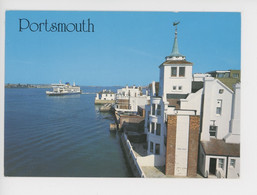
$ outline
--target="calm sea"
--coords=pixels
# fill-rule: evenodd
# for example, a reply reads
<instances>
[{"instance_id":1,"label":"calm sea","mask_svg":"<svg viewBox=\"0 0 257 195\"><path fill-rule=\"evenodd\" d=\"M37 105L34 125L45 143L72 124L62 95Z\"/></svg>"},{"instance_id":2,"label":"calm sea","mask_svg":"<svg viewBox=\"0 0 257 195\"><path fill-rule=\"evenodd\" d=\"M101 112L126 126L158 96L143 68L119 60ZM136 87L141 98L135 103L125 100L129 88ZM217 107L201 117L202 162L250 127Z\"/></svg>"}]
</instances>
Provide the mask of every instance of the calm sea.
<instances>
[{"instance_id":1,"label":"calm sea","mask_svg":"<svg viewBox=\"0 0 257 195\"><path fill-rule=\"evenodd\" d=\"M27 89L14 89L5 89L5 147L4 152L5 176L30 176L81 177L131 177L132 174L126 161L120 143L119 134L114 134L109 132L109 124L114 122L114 117L109 113L103 113L99 112L99 106L94 106L94 100L95 94L86 94L63 96L46 96L45 91L48 89L37 89L33 88ZM100 91L105 88L97 87L81 87L84 93L94 93ZM112 91L116 91L116 87L109 87Z\"/></svg>"}]
</instances>

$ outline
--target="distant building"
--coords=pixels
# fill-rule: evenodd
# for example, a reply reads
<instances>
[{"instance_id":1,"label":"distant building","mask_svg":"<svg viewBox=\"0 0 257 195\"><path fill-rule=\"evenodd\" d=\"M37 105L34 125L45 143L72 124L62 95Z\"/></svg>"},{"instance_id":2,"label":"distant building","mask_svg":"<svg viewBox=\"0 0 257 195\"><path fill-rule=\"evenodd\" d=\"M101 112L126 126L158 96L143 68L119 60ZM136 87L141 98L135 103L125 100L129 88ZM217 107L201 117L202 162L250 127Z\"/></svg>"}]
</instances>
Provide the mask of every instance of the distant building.
<instances>
[{"instance_id":1,"label":"distant building","mask_svg":"<svg viewBox=\"0 0 257 195\"><path fill-rule=\"evenodd\" d=\"M240 82L241 78L241 71L239 70L228 70L226 71L222 70L218 70L216 71L212 71L207 73L209 74L213 77L219 80L226 85L232 90L233 90L233 84L238 83Z\"/></svg>"},{"instance_id":2,"label":"distant building","mask_svg":"<svg viewBox=\"0 0 257 195\"><path fill-rule=\"evenodd\" d=\"M104 90L98 93L96 93L95 102L95 104L102 104L111 103L115 103L116 98L116 94L110 90Z\"/></svg>"},{"instance_id":3,"label":"distant building","mask_svg":"<svg viewBox=\"0 0 257 195\"><path fill-rule=\"evenodd\" d=\"M148 101L150 97L146 94L143 94L142 89L143 88L134 86L130 87L126 86L125 88L119 89L117 91L116 98L115 109L116 111L125 112L132 112L136 113L138 110L138 106L142 106L146 104L147 104L147 99Z\"/></svg>"},{"instance_id":4,"label":"distant building","mask_svg":"<svg viewBox=\"0 0 257 195\"><path fill-rule=\"evenodd\" d=\"M207 73L196 73L194 74L193 75L193 81L199 81L203 82L205 77L211 77L211 75Z\"/></svg>"}]
</instances>

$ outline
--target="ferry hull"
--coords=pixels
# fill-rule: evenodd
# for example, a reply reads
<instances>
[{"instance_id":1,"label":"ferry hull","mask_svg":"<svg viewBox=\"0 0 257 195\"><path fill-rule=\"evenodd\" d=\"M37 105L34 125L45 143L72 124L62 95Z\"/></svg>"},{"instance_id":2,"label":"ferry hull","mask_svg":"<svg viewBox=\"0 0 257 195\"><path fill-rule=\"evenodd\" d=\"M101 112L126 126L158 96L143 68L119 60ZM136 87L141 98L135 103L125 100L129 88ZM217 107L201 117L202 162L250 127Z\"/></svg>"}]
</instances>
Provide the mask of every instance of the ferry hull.
<instances>
[{"instance_id":1,"label":"ferry hull","mask_svg":"<svg viewBox=\"0 0 257 195\"><path fill-rule=\"evenodd\" d=\"M79 92L67 93L62 93L50 92L46 92L46 95L51 96L58 96L69 95L80 94L83 92Z\"/></svg>"}]
</instances>

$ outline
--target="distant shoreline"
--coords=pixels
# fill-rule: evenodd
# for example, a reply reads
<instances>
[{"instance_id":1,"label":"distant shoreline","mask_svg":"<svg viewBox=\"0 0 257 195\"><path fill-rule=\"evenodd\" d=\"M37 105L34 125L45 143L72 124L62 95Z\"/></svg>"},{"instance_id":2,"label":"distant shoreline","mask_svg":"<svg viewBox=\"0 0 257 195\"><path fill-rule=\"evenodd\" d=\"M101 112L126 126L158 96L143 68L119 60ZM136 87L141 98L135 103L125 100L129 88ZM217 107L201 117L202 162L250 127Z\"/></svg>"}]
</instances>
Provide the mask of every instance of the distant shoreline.
<instances>
[{"instance_id":1,"label":"distant shoreline","mask_svg":"<svg viewBox=\"0 0 257 195\"><path fill-rule=\"evenodd\" d=\"M5 88L51 88L51 85L47 84L19 84L21 83L17 84L11 84L7 83L9 84L5 84Z\"/></svg>"},{"instance_id":2,"label":"distant shoreline","mask_svg":"<svg viewBox=\"0 0 257 195\"><path fill-rule=\"evenodd\" d=\"M51 84L19 84L21 83L16 84L12 84L8 83L9 84L5 84L5 88L52 88ZM105 88L112 87L119 87L121 88L125 86L117 86L119 85L115 86L117 85L111 86L85 86L87 85L83 86L85 85L79 87L89 87L100 88L107 87ZM142 86L142 88L147 88L147 86Z\"/></svg>"}]
</instances>

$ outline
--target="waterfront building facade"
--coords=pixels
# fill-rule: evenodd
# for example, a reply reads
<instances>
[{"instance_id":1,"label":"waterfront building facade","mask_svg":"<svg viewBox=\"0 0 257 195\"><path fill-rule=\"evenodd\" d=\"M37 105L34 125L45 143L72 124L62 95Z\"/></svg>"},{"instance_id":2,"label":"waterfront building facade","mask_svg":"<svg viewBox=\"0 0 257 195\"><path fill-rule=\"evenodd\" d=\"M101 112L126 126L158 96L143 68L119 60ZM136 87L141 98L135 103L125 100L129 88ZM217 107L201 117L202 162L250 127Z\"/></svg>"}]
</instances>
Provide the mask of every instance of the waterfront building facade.
<instances>
[{"instance_id":1,"label":"waterfront building facade","mask_svg":"<svg viewBox=\"0 0 257 195\"><path fill-rule=\"evenodd\" d=\"M115 103L116 98L116 94L110 90L108 90L104 89L103 91L96 93L95 102L95 104L102 104L111 103Z\"/></svg>"},{"instance_id":2,"label":"waterfront building facade","mask_svg":"<svg viewBox=\"0 0 257 195\"><path fill-rule=\"evenodd\" d=\"M177 28L171 55L166 57L166 61L159 66L160 70L160 76L159 83L153 81L150 87L150 104L145 106L145 132L147 135L147 155L154 155L153 162L154 166L165 166L165 175L195 177L197 174L197 166L204 177L209 177L211 172L216 177L224 178L226 177L230 178L239 177L240 141L240 84L237 84L234 91L229 87L218 79L213 77L212 73L202 74L196 74L192 77L192 70L193 64L187 61L185 56L179 53L177 38ZM232 166L225 166L227 162ZM199 153L199 164L198 161L198 151Z\"/></svg>"},{"instance_id":3,"label":"waterfront building facade","mask_svg":"<svg viewBox=\"0 0 257 195\"><path fill-rule=\"evenodd\" d=\"M154 81L152 84L150 105L146 108L145 133L147 133L148 151L149 156L150 155L154 154L159 161L156 161L155 166L165 166L165 174L176 176L196 176L199 132L200 122L200 111L203 82L195 81L193 83L192 70L193 63L187 61L185 56L179 53L177 37L177 31L176 29L172 53L166 57L166 61L159 66L160 70L160 76L158 90Z\"/></svg>"},{"instance_id":4,"label":"waterfront building facade","mask_svg":"<svg viewBox=\"0 0 257 195\"><path fill-rule=\"evenodd\" d=\"M120 112L124 112L135 113L138 111L138 106L143 106L147 104L150 98L147 94L143 94L142 89L141 87L131 86L133 87L126 86L125 88L119 89L117 91L116 98L116 102L114 107L116 111Z\"/></svg>"}]
</instances>

